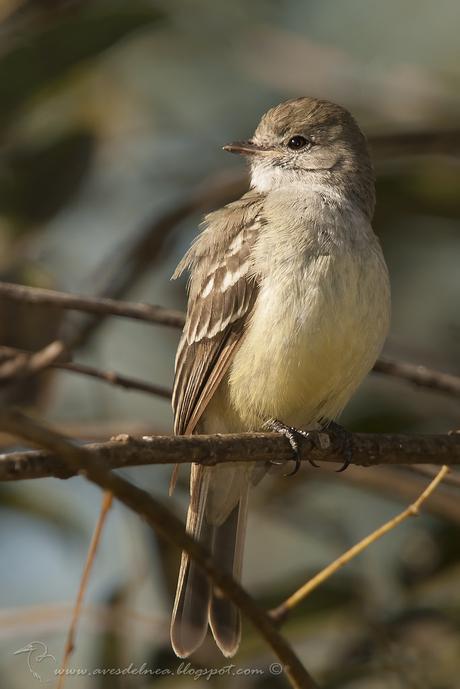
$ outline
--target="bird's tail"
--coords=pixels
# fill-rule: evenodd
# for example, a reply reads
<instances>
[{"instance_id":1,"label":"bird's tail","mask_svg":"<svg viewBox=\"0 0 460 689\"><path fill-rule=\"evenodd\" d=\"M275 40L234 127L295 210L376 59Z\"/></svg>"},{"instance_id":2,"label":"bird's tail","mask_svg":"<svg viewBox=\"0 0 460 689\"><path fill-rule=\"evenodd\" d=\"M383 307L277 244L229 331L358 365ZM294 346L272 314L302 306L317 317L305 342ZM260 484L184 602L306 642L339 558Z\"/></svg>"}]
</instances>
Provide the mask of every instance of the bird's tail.
<instances>
[{"instance_id":1,"label":"bird's tail","mask_svg":"<svg viewBox=\"0 0 460 689\"><path fill-rule=\"evenodd\" d=\"M216 589L211 584L206 574L183 551L171 624L171 643L176 654L180 657L187 657L201 645L205 638L209 622L215 641L225 657L233 656L239 646L241 631L240 613L236 607ZM239 498L224 519L214 519L209 504L216 498L216 494L221 498L222 479L228 480L228 475L217 478L215 468L206 468L192 465L191 488L191 498L187 518L187 531L210 552L221 569L240 579L246 526L248 483L239 481L227 483L226 490L233 484L234 488L240 488Z\"/></svg>"}]
</instances>

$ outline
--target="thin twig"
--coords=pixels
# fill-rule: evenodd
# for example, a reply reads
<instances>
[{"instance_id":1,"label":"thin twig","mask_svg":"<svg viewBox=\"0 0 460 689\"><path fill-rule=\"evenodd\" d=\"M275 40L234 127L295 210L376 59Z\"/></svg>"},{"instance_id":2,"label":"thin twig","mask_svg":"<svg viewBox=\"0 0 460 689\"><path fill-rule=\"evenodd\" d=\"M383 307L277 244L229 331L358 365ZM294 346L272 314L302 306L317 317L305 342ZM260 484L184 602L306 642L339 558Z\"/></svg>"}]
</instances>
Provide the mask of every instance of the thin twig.
<instances>
[{"instance_id":1,"label":"thin twig","mask_svg":"<svg viewBox=\"0 0 460 689\"><path fill-rule=\"evenodd\" d=\"M171 399L172 391L168 388L155 384L146 382L140 379L123 375L114 371L104 370L84 364L68 361L62 361L56 360L48 362L48 366L52 368L95 378L111 385L159 396L165 399ZM0 358L3 353L10 357L16 357L21 356L26 357L36 356L31 352L11 347L4 346L0 346ZM0 367L0 382L2 379L3 370L4 363ZM65 349L62 354L67 354Z\"/></svg>"},{"instance_id":2,"label":"thin twig","mask_svg":"<svg viewBox=\"0 0 460 689\"><path fill-rule=\"evenodd\" d=\"M114 386L118 386L130 390L134 390L161 397L170 400L172 393L171 389L156 384L148 383L143 380L121 374L114 371L103 370L83 364L74 362L68 363L61 363L53 364L52 367L58 369L95 378Z\"/></svg>"},{"instance_id":3,"label":"thin twig","mask_svg":"<svg viewBox=\"0 0 460 689\"><path fill-rule=\"evenodd\" d=\"M162 325L175 328L181 328L184 323L184 316L182 312L146 304L131 302L123 302L112 299L79 295L41 288L24 286L11 283L0 282L0 296L6 297L13 300L31 303L52 305L59 308L82 311L88 313L118 316Z\"/></svg>"},{"instance_id":4,"label":"thin twig","mask_svg":"<svg viewBox=\"0 0 460 689\"><path fill-rule=\"evenodd\" d=\"M447 373L435 370L422 365L414 364L385 357L380 357L374 366L373 371L377 373L381 373L411 382L420 387L424 387L451 394L456 396L460 396L460 377Z\"/></svg>"},{"instance_id":5,"label":"thin twig","mask_svg":"<svg viewBox=\"0 0 460 689\"><path fill-rule=\"evenodd\" d=\"M285 620L290 611L302 601L314 590L368 547L411 516L417 516L422 505L429 497L437 487L449 471L449 466L442 466L436 476L417 499L401 513L385 523L347 551L308 581L280 605L269 612L279 624Z\"/></svg>"},{"instance_id":6,"label":"thin twig","mask_svg":"<svg viewBox=\"0 0 460 689\"><path fill-rule=\"evenodd\" d=\"M186 551L190 556L206 573L212 581L251 621L279 659L292 686L298 689L316 689L317 686L291 647L279 632L271 619L265 612L234 579L221 569L206 550L186 532L181 521L167 508L145 491L133 485L116 474L108 471L95 462L86 449L74 445L58 434L40 425L22 413L6 409L0 411L0 429L42 447L59 456L72 472L81 474L107 491L145 519L158 533L160 537Z\"/></svg>"},{"instance_id":7,"label":"thin twig","mask_svg":"<svg viewBox=\"0 0 460 689\"><path fill-rule=\"evenodd\" d=\"M224 462L288 462L293 460L292 450L285 438L275 433L238 434L199 436L147 436L142 438L120 435L107 442L86 445L85 450L95 463L106 469L122 468L132 466L198 463L209 467ZM359 466L428 464L443 465L460 465L460 434L446 435L407 435L361 434L351 434L352 457L351 463ZM74 474L59 456L45 452L26 451L0 454L0 481L20 480L53 476L66 479ZM332 433L311 432L311 436L316 440L314 446L305 440L300 445L299 451L301 462L307 462L311 460L342 464L343 458L341 444Z\"/></svg>"},{"instance_id":8,"label":"thin twig","mask_svg":"<svg viewBox=\"0 0 460 689\"><path fill-rule=\"evenodd\" d=\"M66 348L63 342L56 340L37 352L33 353L25 353L18 351L14 352L10 349L10 355L7 360L2 362L0 366L0 382L3 386L8 383L15 383L27 377L32 376L52 365L64 354Z\"/></svg>"},{"instance_id":9,"label":"thin twig","mask_svg":"<svg viewBox=\"0 0 460 689\"><path fill-rule=\"evenodd\" d=\"M81 614L83 601L99 544L101 536L106 520L109 511L113 501L113 497L111 492L106 491L103 495L101 509L98 518L91 540L80 582L76 600L73 610L63 657L61 665L61 669L65 671L68 666L70 658L74 650L76 632L79 619ZM57 689L62 689L65 683L66 673L62 672L59 677Z\"/></svg>"}]
</instances>

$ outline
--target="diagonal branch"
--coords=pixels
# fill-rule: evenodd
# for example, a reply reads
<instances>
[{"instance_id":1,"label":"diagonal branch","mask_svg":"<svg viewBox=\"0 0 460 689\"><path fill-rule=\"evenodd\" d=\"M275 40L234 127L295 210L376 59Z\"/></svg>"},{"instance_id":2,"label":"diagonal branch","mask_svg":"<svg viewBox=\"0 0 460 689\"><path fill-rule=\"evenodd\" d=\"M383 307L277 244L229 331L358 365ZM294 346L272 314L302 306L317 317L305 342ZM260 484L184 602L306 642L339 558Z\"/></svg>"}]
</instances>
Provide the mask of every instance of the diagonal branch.
<instances>
[{"instance_id":1,"label":"diagonal branch","mask_svg":"<svg viewBox=\"0 0 460 689\"><path fill-rule=\"evenodd\" d=\"M384 524L352 547L308 581L292 595L276 608L270 611L272 618L281 624L295 607L316 589L334 574L371 545L411 516L417 516L422 505L435 490L449 471L448 466L443 466L419 497L402 512Z\"/></svg>"},{"instance_id":2,"label":"diagonal branch","mask_svg":"<svg viewBox=\"0 0 460 689\"><path fill-rule=\"evenodd\" d=\"M85 446L86 453L97 465L106 469L124 468L132 466L197 463L209 466L224 462L288 462L293 459L291 447L284 437L274 433L237 434L200 436L158 436L135 438L125 435L118 436L107 442L89 444ZM454 465L460 464L460 433L446 435L412 435L352 434L352 464L363 466L411 464ZM40 451L23 451L0 455L0 481L6 481L50 477L68 478L76 473L54 453ZM300 458L304 463L312 460L343 464L341 444L332 433L312 432L311 436L315 439L315 446L304 440L300 446Z\"/></svg>"},{"instance_id":3,"label":"diagonal branch","mask_svg":"<svg viewBox=\"0 0 460 689\"><path fill-rule=\"evenodd\" d=\"M96 555L98 549L106 519L112 505L113 499L112 493L105 491L103 495L101 510L91 539L77 594L77 597L74 605L62 662L61 667L62 673L59 677L57 689L63 689L66 677L65 671L68 667L70 658L74 650L77 627L82 611L83 601Z\"/></svg>"},{"instance_id":4,"label":"diagonal branch","mask_svg":"<svg viewBox=\"0 0 460 689\"><path fill-rule=\"evenodd\" d=\"M10 384L14 384L20 380L34 375L54 364L65 354L66 348L62 342L56 340L37 352L32 353L24 352L10 348L4 348L0 347L0 355L2 350L8 349L6 361L0 362L0 385Z\"/></svg>"},{"instance_id":5,"label":"diagonal branch","mask_svg":"<svg viewBox=\"0 0 460 689\"><path fill-rule=\"evenodd\" d=\"M233 578L219 568L207 551L186 532L181 521L166 507L143 490L133 485L116 474L109 472L93 459L86 449L73 445L58 434L38 424L20 412L3 409L0 413L0 429L42 447L59 456L72 473L79 473L109 492L148 522L162 538L188 552L191 558L203 569L213 582L250 620L271 648L283 665L292 687L299 689L316 689L317 686L291 647L279 632L271 619Z\"/></svg>"}]
</instances>

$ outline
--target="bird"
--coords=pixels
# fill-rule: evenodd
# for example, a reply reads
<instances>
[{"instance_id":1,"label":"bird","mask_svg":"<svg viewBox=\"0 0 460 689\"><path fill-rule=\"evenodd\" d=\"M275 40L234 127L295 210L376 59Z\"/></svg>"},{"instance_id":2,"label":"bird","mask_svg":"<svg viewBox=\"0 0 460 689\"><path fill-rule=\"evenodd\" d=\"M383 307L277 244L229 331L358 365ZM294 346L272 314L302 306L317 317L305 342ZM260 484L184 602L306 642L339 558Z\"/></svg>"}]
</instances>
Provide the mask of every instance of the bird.
<instances>
[{"instance_id":1,"label":"bird","mask_svg":"<svg viewBox=\"0 0 460 689\"><path fill-rule=\"evenodd\" d=\"M205 216L201 231L175 270L173 279L189 271L187 317L176 355L173 394L174 428L175 434L230 433L270 430L286 434L295 448L296 435L333 424L377 359L390 326L390 280L380 243L371 226L375 203L375 179L366 138L350 112L333 102L304 96L280 103L263 114L252 138L224 146L224 150L244 156L250 166L250 188L242 197ZM186 530L208 550L222 569L240 581L241 577L249 489L265 474L252 462L209 465L192 464ZM209 625L218 648L226 658L235 655L241 638L241 617L237 608L214 587L204 572L183 551L170 629L172 648L178 657L187 657L203 644Z\"/></svg>"}]
</instances>

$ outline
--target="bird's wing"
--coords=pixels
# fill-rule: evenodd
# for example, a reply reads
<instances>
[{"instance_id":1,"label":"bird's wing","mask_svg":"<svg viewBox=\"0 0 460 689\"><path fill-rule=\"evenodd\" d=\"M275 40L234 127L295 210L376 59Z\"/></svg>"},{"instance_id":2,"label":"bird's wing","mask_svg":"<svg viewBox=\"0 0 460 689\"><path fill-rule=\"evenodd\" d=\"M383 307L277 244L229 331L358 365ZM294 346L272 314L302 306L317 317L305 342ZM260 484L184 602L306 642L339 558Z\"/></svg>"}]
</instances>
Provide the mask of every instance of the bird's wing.
<instances>
[{"instance_id":1,"label":"bird's wing","mask_svg":"<svg viewBox=\"0 0 460 689\"><path fill-rule=\"evenodd\" d=\"M205 228L178 267L173 277L177 277L188 267L191 271L189 297L186 321L176 358L176 368L173 392L174 430L176 434L188 434L192 433L224 374L241 340L245 324L257 297L258 284L253 269L252 252L262 221L263 195L251 190L240 199L207 216L204 222Z\"/></svg>"},{"instance_id":2,"label":"bird's wing","mask_svg":"<svg viewBox=\"0 0 460 689\"><path fill-rule=\"evenodd\" d=\"M253 271L252 252L262 221L263 195L251 191L238 200L206 216L203 230L176 269L173 278L177 277L185 270L190 269L189 297L186 321L176 355L175 378L173 390L174 432L178 434L191 434L225 373L235 352L241 341L245 324L257 297L258 283ZM174 488L178 472L177 464L171 477L170 494Z\"/></svg>"}]
</instances>

